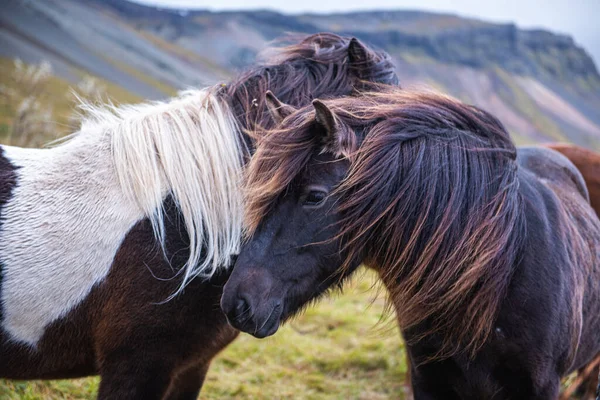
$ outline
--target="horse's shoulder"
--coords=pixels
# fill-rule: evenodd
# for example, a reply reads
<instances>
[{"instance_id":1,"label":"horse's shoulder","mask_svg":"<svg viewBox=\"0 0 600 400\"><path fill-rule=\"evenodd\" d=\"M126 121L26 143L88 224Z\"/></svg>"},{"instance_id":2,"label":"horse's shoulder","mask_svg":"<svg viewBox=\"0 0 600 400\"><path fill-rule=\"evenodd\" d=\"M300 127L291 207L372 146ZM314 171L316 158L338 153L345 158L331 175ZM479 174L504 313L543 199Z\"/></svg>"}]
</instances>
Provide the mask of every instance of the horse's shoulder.
<instances>
[{"instance_id":1,"label":"horse's shoulder","mask_svg":"<svg viewBox=\"0 0 600 400\"><path fill-rule=\"evenodd\" d=\"M542 181L551 182L553 186L563 189L575 189L589 204L589 193L584 178L579 170L570 159L556 150L547 147L537 146L519 147L518 152L517 161L520 167L530 172Z\"/></svg>"}]
</instances>

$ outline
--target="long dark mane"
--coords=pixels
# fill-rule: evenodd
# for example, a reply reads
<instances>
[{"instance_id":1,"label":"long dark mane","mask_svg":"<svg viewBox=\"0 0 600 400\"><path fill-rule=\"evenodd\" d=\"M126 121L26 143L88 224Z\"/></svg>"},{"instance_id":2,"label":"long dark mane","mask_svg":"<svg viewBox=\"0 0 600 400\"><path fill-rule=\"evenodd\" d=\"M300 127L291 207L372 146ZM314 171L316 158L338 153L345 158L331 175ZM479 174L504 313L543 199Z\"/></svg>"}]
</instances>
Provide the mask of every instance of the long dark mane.
<instances>
[{"instance_id":1,"label":"long dark mane","mask_svg":"<svg viewBox=\"0 0 600 400\"><path fill-rule=\"evenodd\" d=\"M269 89L282 101L296 107L307 105L314 98L338 97L352 94L356 90L363 90L373 83L397 85L398 79L395 73L395 68L388 54L365 47L366 53L356 57L362 58L350 60L352 41L361 43L356 39L341 36L331 33L320 33L311 35L289 35L277 43L277 47L271 47L264 52L260 65L243 73L234 81L226 85L224 92L228 98L236 116L245 131L249 131L256 126L272 127L273 121L266 108L263 94Z\"/></svg>"},{"instance_id":2,"label":"long dark mane","mask_svg":"<svg viewBox=\"0 0 600 400\"><path fill-rule=\"evenodd\" d=\"M475 352L488 337L505 294L519 253L523 227L522 202L518 189L516 154L515 146L501 123L488 113L445 96L382 88L380 93L367 93L360 97L328 100L324 102L334 113L351 162L349 173L336 190L342 219L339 230L349 253L348 260L360 259L379 270L393 303L401 305L396 310L400 325L405 331L419 325L423 334L414 340L434 334L441 338L440 358L461 351ZM248 174L247 224L251 233L279 196L305 168L311 157L323 147L315 135L314 110L308 106L289 116L280 129L267 132L250 164Z\"/></svg>"}]
</instances>

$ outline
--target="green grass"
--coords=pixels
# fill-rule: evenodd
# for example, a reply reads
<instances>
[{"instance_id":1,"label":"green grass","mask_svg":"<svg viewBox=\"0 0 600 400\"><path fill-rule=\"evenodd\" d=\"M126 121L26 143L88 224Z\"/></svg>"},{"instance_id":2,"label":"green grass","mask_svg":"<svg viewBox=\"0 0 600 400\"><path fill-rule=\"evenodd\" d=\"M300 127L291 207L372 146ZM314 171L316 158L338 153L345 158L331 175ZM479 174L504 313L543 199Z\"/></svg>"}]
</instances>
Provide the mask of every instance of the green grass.
<instances>
[{"instance_id":1,"label":"green grass","mask_svg":"<svg viewBox=\"0 0 600 400\"><path fill-rule=\"evenodd\" d=\"M67 399L72 400L95 399L99 381L98 377L85 379L53 381L16 382L0 381L0 400L50 400Z\"/></svg>"},{"instance_id":2,"label":"green grass","mask_svg":"<svg viewBox=\"0 0 600 400\"><path fill-rule=\"evenodd\" d=\"M366 399L372 400L404 398L405 390L404 384L406 369L404 348L393 318L381 322L384 305L384 293L373 288L377 276L371 271L360 271L356 278L347 284L343 294L324 299L278 331L274 336L261 340L243 334L214 360L201 393L200 399ZM12 382L0 380L0 400L64 399L94 399L98 385L98 377L66 381L54 381Z\"/></svg>"}]
</instances>

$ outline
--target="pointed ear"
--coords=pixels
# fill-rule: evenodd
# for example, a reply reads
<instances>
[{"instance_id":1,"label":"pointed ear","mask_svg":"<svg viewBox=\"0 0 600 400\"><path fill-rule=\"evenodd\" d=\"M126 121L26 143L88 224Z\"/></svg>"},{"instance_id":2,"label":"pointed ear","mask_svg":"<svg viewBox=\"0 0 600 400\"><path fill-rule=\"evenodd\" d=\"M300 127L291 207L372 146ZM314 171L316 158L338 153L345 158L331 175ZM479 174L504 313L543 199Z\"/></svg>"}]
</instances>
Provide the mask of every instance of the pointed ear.
<instances>
[{"instance_id":1,"label":"pointed ear","mask_svg":"<svg viewBox=\"0 0 600 400\"><path fill-rule=\"evenodd\" d=\"M329 109L327 105L320 100L316 99L312 103L315 110L315 122L324 128L325 133L322 138L323 146L322 152L329 152L339 157L340 156L349 157L353 150L354 146L354 134L350 134L349 130L343 128L336 118L333 112Z\"/></svg>"},{"instance_id":2,"label":"pointed ear","mask_svg":"<svg viewBox=\"0 0 600 400\"><path fill-rule=\"evenodd\" d=\"M315 110L315 118L316 122L324 128L326 132L326 137L332 137L337 131L337 125L335 117L332 111L319 99L315 99L312 103Z\"/></svg>"},{"instance_id":3,"label":"pointed ear","mask_svg":"<svg viewBox=\"0 0 600 400\"><path fill-rule=\"evenodd\" d=\"M279 123L288 116L296 110L293 107L287 104L283 103L269 90L265 94L265 100L266 106L270 114L277 124Z\"/></svg>"},{"instance_id":4,"label":"pointed ear","mask_svg":"<svg viewBox=\"0 0 600 400\"><path fill-rule=\"evenodd\" d=\"M366 62L369 58L368 49L357 39L353 37L350 41L348 49L348 54L349 60L351 64L361 64Z\"/></svg>"}]
</instances>

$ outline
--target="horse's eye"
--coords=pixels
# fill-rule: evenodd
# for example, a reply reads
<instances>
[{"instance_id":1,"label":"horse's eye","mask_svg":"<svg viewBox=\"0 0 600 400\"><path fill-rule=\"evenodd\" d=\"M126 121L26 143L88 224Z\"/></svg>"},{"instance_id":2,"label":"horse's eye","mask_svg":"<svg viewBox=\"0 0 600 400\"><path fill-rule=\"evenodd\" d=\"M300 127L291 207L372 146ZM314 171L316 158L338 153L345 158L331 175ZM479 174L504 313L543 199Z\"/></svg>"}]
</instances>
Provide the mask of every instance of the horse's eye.
<instances>
[{"instance_id":1,"label":"horse's eye","mask_svg":"<svg viewBox=\"0 0 600 400\"><path fill-rule=\"evenodd\" d=\"M303 204L306 205L310 206L314 206L318 205L324 201L327 195L327 193L326 192L313 190L309 192L307 196L305 198Z\"/></svg>"}]
</instances>

